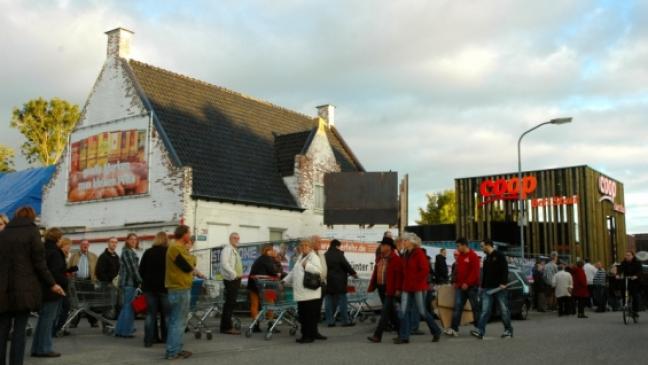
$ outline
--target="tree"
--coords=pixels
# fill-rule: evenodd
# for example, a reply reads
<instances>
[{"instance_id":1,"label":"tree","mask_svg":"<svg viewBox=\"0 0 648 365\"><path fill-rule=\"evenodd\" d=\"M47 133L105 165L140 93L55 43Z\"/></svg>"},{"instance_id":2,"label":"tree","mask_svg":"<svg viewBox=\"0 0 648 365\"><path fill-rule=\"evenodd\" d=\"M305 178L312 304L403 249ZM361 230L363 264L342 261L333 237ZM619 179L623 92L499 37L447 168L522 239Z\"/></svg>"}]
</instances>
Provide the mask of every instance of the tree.
<instances>
[{"instance_id":1,"label":"tree","mask_svg":"<svg viewBox=\"0 0 648 365\"><path fill-rule=\"evenodd\" d=\"M426 208L427 209L419 208L420 219L415 222L418 224L453 224L456 220L456 207L455 194L454 190L447 190L440 193L434 194L427 194L428 202Z\"/></svg>"},{"instance_id":2,"label":"tree","mask_svg":"<svg viewBox=\"0 0 648 365\"><path fill-rule=\"evenodd\" d=\"M79 107L64 100L56 98L47 101L41 98L26 102L21 109L14 108L11 122L11 126L19 130L27 140L21 147L21 151L30 163L38 162L44 166L55 164L60 158L67 144L68 137L78 122L80 115Z\"/></svg>"},{"instance_id":3,"label":"tree","mask_svg":"<svg viewBox=\"0 0 648 365\"><path fill-rule=\"evenodd\" d=\"M13 159L15 154L13 149L7 146L0 144L0 172L14 172L14 163Z\"/></svg>"}]
</instances>

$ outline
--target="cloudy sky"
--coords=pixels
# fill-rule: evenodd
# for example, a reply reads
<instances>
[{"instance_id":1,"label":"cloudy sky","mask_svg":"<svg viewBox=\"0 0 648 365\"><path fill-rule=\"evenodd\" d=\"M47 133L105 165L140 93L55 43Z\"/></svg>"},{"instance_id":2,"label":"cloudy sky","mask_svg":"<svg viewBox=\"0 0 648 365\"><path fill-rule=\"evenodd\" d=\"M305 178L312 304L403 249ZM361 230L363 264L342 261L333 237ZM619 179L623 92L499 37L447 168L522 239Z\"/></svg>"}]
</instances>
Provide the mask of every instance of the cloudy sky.
<instances>
[{"instance_id":1,"label":"cloudy sky","mask_svg":"<svg viewBox=\"0 0 648 365\"><path fill-rule=\"evenodd\" d=\"M516 170L516 141L519 134L536 123L560 116L574 117L572 125L544 127L524 140L524 168L534 169L587 164L625 182L629 233L648 232L648 1L523 1L519 0L459 1L305 1L293 0L253 1L0 1L0 50L0 142L18 148L21 137L9 127L11 108L37 96L61 97L82 105L105 59L105 31L121 25L135 31L133 58L194 77L315 116L315 106L327 102L337 106L336 124L368 170L393 170L411 175L411 221L417 218L416 208L425 204L425 194L453 187L453 178ZM28 166L19 158L18 167Z\"/></svg>"}]
</instances>

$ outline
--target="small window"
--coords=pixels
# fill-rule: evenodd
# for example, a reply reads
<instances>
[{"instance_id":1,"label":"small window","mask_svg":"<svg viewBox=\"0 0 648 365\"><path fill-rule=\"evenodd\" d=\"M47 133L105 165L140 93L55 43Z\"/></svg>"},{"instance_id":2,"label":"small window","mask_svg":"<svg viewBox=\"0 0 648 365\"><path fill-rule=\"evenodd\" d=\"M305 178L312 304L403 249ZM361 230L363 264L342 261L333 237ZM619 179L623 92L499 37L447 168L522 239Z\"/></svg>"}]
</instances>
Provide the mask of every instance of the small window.
<instances>
[{"instance_id":1,"label":"small window","mask_svg":"<svg viewBox=\"0 0 648 365\"><path fill-rule=\"evenodd\" d=\"M314 189L314 210L317 211L323 211L324 209L325 196L324 195L324 186L321 184L315 184Z\"/></svg>"},{"instance_id":2,"label":"small window","mask_svg":"<svg viewBox=\"0 0 648 365\"><path fill-rule=\"evenodd\" d=\"M283 239L284 230L282 229L270 229L269 236L269 240L272 241L282 241Z\"/></svg>"}]
</instances>

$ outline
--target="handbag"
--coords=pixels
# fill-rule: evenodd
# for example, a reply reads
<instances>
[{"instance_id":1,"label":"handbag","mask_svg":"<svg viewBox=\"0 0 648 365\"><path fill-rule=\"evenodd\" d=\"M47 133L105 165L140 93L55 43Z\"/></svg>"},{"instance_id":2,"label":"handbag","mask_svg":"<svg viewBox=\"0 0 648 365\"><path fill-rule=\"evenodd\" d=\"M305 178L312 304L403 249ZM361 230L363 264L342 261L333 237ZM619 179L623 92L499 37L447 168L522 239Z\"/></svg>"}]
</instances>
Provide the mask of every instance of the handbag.
<instances>
[{"instance_id":1,"label":"handbag","mask_svg":"<svg viewBox=\"0 0 648 365\"><path fill-rule=\"evenodd\" d=\"M321 278L320 274L317 274L309 272L304 270L303 286L308 289L315 290L321 287L322 283L321 282ZM301 262L303 262L307 259L303 259L305 260Z\"/></svg>"},{"instance_id":2,"label":"handbag","mask_svg":"<svg viewBox=\"0 0 648 365\"><path fill-rule=\"evenodd\" d=\"M144 313L147 311L148 307L148 303L144 294L140 294L135 297L131 303L132 308L135 313L138 314Z\"/></svg>"}]
</instances>

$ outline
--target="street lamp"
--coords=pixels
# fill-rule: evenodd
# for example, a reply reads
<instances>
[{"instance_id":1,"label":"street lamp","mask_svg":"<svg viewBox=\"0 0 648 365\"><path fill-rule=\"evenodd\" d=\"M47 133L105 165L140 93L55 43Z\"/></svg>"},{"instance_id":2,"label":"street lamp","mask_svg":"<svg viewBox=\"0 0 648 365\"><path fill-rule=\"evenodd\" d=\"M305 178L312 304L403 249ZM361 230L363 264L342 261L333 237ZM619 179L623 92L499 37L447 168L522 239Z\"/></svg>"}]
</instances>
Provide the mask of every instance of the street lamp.
<instances>
[{"instance_id":1,"label":"street lamp","mask_svg":"<svg viewBox=\"0 0 648 365\"><path fill-rule=\"evenodd\" d=\"M519 137L518 142L518 183L519 189L518 193L519 215L520 236L521 252L521 258L524 259L524 234L525 212L525 204L523 200L522 191L522 176L521 153L521 144L523 137L537 129L545 125L551 124L558 125L566 124L572 122L572 117L566 117L564 118L556 118L546 122L541 123L530 129L526 131Z\"/></svg>"}]
</instances>

